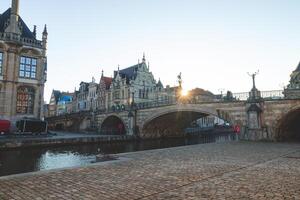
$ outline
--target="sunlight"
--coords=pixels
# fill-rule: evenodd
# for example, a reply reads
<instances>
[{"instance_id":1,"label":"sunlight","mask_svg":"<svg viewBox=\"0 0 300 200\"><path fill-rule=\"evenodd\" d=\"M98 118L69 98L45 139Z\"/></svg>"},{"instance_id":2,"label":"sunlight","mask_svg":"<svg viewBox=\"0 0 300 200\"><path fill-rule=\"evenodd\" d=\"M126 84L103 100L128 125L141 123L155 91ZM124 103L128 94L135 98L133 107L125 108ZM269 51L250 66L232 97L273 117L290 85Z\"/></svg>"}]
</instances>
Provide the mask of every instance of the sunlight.
<instances>
[{"instance_id":1,"label":"sunlight","mask_svg":"<svg viewBox=\"0 0 300 200\"><path fill-rule=\"evenodd\" d=\"M188 96L189 95L189 91L186 89L182 89L181 92L181 96Z\"/></svg>"}]
</instances>

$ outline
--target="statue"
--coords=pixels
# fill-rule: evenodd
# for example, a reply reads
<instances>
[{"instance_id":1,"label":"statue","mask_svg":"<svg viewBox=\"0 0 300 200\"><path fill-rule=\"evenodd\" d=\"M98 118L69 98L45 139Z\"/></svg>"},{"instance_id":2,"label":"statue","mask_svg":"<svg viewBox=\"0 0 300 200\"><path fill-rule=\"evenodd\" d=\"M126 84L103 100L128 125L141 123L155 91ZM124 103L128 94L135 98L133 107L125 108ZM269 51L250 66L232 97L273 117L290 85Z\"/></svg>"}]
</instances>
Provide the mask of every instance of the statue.
<instances>
[{"instance_id":1,"label":"statue","mask_svg":"<svg viewBox=\"0 0 300 200\"><path fill-rule=\"evenodd\" d=\"M180 71L180 73L177 77L179 85L179 88L182 88L182 73Z\"/></svg>"},{"instance_id":2,"label":"statue","mask_svg":"<svg viewBox=\"0 0 300 200\"><path fill-rule=\"evenodd\" d=\"M258 71L252 74L251 75L248 71L248 75L252 77L253 81L253 89L256 89L255 81L255 77L259 74L259 69Z\"/></svg>"},{"instance_id":3,"label":"statue","mask_svg":"<svg viewBox=\"0 0 300 200\"><path fill-rule=\"evenodd\" d=\"M248 75L252 77L253 85L253 87L249 93L249 96L248 100L253 101L257 101L261 100L261 95L260 91L256 88L255 79L256 75L257 76L259 72L259 69L258 71L252 74L251 75L248 71Z\"/></svg>"}]
</instances>

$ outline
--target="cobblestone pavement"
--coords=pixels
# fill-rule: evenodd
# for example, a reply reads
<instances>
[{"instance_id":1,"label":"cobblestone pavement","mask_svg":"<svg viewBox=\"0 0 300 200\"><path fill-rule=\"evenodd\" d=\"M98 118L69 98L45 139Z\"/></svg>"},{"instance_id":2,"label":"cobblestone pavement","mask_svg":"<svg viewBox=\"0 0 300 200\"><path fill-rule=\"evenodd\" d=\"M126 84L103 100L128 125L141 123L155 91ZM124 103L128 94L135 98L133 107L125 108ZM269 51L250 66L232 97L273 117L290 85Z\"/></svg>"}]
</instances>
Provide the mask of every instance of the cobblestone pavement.
<instances>
[{"instance_id":1,"label":"cobblestone pavement","mask_svg":"<svg viewBox=\"0 0 300 200\"><path fill-rule=\"evenodd\" d=\"M300 144L261 143L239 142L226 143L205 144L158 150L121 154L127 160L77 168L29 174L20 176L4 177L0 178L0 200L17 199L39 200L48 199L93 199L100 200L110 199L117 200L126 199L130 200L137 199L261 199L300 199Z\"/></svg>"}]
</instances>

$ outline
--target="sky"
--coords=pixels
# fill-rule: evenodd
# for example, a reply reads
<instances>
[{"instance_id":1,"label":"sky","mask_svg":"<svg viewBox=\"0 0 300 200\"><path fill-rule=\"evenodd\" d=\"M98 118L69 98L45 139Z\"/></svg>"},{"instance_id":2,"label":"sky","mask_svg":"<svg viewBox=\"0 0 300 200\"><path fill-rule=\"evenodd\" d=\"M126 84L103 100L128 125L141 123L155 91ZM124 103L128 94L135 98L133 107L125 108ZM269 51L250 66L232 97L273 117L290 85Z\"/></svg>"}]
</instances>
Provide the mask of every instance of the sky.
<instances>
[{"instance_id":1,"label":"sky","mask_svg":"<svg viewBox=\"0 0 300 200\"><path fill-rule=\"evenodd\" d=\"M296 68L300 60L300 14L299 10L300 0L183 0L90 0L86 1L76 0L20 0L20 15L30 28L37 25L38 36L41 40L41 33L45 24L47 24L49 36L48 43L48 78L45 89L45 101L49 101L52 89L67 91L74 91L75 86L78 90L80 81L91 81L94 76L98 83L103 69L106 76L111 76L120 64L121 69L137 64L144 53L156 80L160 78L164 85L169 85L173 86L177 84L177 76L181 71L183 80L183 87L188 90L197 87L217 93L221 91L246 92L252 88L252 82L247 72L253 73L259 70L256 86L259 90L276 90L281 89L288 84L290 75ZM0 12L4 12L11 5L11 0L1 0Z\"/></svg>"}]
</instances>

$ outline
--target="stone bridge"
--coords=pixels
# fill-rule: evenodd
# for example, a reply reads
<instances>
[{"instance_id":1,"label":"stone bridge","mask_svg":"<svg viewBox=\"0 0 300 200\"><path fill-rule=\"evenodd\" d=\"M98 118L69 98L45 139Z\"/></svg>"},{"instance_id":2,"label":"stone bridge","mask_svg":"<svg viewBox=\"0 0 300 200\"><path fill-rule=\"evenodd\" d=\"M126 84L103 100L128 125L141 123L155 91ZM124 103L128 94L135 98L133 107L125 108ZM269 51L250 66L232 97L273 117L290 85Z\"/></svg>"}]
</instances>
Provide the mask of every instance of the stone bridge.
<instances>
[{"instance_id":1,"label":"stone bridge","mask_svg":"<svg viewBox=\"0 0 300 200\"><path fill-rule=\"evenodd\" d=\"M62 115L50 117L45 119L48 123L48 128L51 130L59 130L74 131L85 130L91 128L93 121L94 113L89 111L85 111L87 112L81 112L73 113Z\"/></svg>"},{"instance_id":2,"label":"stone bridge","mask_svg":"<svg viewBox=\"0 0 300 200\"><path fill-rule=\"evenodd\" d=\"M72 126L72 124L77 124L77 128L86 128L81 124L94 124L98 131L109 134L109 132L120 131L120 134L136 135L142 138L151 138L181 136L184 132L184 129L190 125L195 120L209 115L216 116L229 122L234 125L239 125L241 128L241 138L251 140L285 140L299 138L300 132L298 124L300 120L300 99L294 100L278 99L280 100L265 100L254 104L246 101L218 102L191 104L178 104L127 111L111 113L86 114L73 120L71 117L65 118L64 122ZM253 110L253 105L257 105L258 108L257 123L251 114ZM63 119L49 121L50 124L62 122ZM121 123L121 129L119 129Z\"/></svg>"}]
</instances>

